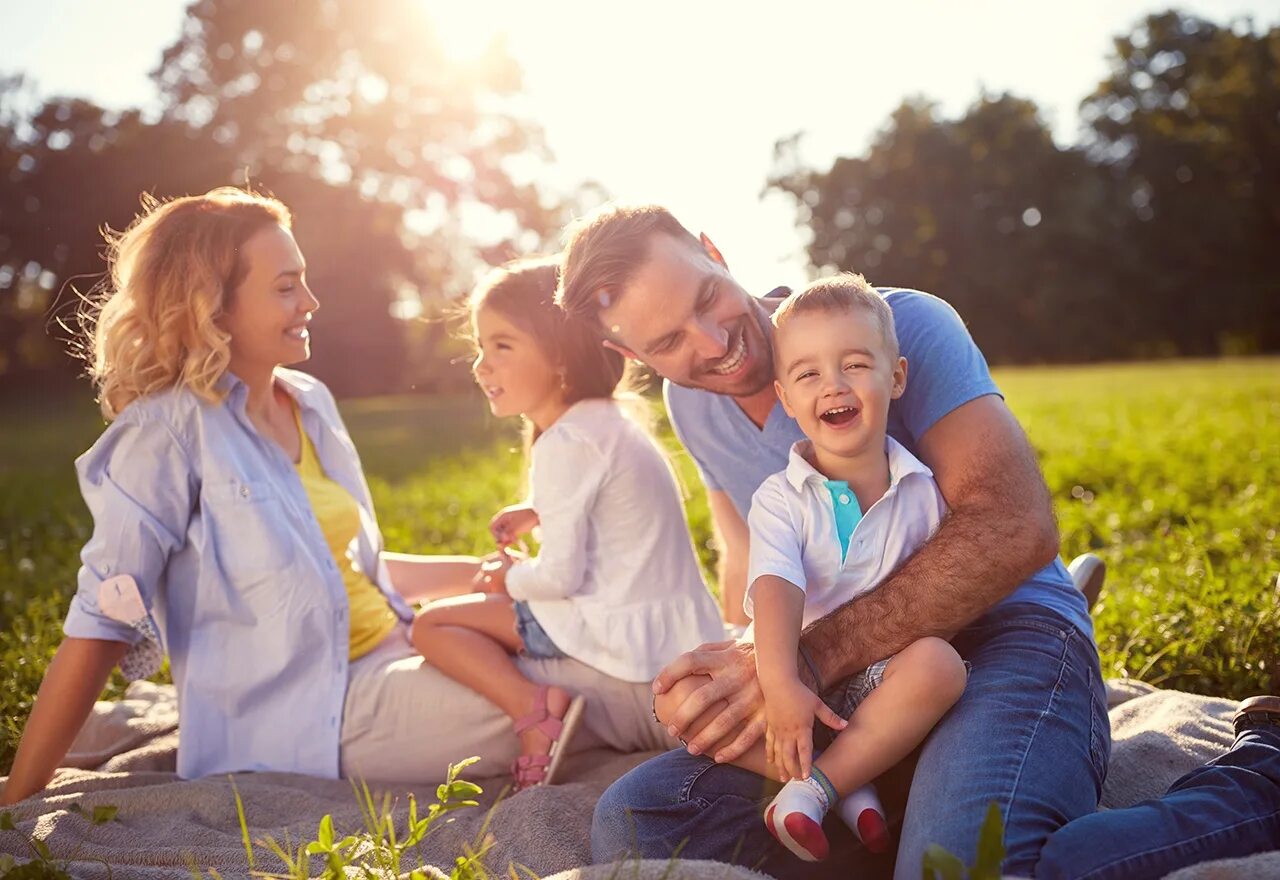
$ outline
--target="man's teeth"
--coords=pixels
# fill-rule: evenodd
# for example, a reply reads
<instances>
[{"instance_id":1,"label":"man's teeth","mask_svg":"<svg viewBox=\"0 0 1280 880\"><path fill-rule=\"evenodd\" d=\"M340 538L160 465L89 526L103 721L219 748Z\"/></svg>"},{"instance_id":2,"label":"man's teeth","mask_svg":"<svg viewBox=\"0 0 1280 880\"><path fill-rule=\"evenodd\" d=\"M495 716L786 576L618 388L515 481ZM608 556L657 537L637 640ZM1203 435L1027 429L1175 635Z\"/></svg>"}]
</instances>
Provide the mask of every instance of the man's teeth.
<instances>
[{"instance_id":1,"label":"man's teeth","mask_svg":"<svg viewBox=\"0 0 1280 880\"><path fill-rule=\"evenodd\" d=\"M710 372L723 375L731 374L740 368L745 358L746 351L745 340L745 334L740 334L734 347L721 361L716 367L712 368Z\"/></svg>"}]
</instances>

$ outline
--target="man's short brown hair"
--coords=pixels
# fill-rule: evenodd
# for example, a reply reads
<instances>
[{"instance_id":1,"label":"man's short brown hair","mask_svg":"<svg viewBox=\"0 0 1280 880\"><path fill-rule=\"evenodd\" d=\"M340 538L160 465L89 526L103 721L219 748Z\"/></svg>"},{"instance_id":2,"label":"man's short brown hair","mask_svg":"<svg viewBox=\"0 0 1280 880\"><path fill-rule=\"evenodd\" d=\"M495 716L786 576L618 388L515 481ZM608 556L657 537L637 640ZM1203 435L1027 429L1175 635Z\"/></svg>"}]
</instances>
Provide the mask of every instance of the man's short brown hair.
<instances>
[{"instance_id":1,"label":"man's short brown hair","mask_svg":"<svg viewBox=\"0 0 1280 880\"><path fill-rule=\"evenodd\" d=\"M900 354L892 310L883 297L860 274L842 273L814 281L798 292L792 294L773 312L772 321L779 329L792 317L798 314L817 312L839 313L860 310L868 312L877 326L891 360L896 360Z\"/></svg>"},{"instance_id":2,"label":"man's short brown hair","mask_svg":"<svg viewBox=\"0 0 1280 880\"><path fill-rule=\"evenodd\" d=\"M574 222L567 231L556 301L569 315L598 323L600 310L613 303L620 292L632 279L646 258L653 236L660 234L668 235L701 251L701 242L666 209L656 205L627 206L610 205Z\"/></svg>"}]
</instances>

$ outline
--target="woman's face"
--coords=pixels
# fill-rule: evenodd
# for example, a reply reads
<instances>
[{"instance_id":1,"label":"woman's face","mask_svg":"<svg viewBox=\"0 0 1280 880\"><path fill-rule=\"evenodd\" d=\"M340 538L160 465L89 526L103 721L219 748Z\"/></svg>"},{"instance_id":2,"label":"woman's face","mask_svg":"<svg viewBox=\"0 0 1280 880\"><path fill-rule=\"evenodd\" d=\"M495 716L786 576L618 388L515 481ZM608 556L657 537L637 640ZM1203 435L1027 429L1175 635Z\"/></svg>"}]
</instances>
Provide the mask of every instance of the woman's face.
<instances>
[{"instance_id":1,"label":"woman's face","mask_svg":"<svg viewBox=\"0 0 1280 880\"><path fill-rule=\"evenodd\" d=\"M489 402L493 415L502 417L524 414L531 417L562 399L560 373L534 338L495 309L482 307L473 314L473 330L478 351L473 364L473 375Z\"/></svg>"},{"instance_id":2,"label":"woman's face","mask_svg":"<svg viewBox=\"0 0 1280 880\"><path fill-rule=\"evenodd\" d=\"M319 303L305 284L305 262L290 231L276 224L261 230L248 239L241 252L248 268L244 280L232 294L221 323L231 337L231 370L240 376L306 361L310 356L308 324Z\"/></svg>"}]
</instances>

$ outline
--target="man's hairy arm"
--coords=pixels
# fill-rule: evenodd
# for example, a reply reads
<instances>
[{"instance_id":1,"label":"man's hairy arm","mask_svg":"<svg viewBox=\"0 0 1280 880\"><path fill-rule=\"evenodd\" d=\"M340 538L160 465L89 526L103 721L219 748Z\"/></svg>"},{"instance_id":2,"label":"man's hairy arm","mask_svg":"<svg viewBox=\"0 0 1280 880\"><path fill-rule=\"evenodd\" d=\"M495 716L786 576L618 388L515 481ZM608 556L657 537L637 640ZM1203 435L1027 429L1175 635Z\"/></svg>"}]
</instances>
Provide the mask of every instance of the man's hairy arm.
<instances>
[{"instance_id":1,"label":"man's hairy arm","mask_svg":"<svg viewBox=\"0 0 1280 880\"><path fill-rule=\"evenodd\" d=\"M1024 580L1058 556L1059 539L1050 496L1029 441L1002 399L990 394L968 402L943 417L919 439L919 455L932 471L950 510L935 535L903 565L873 591L855 599L807 627L800 641L824 686L853 673L927 635L949 637L1007 596Z\"/></svg>"}]
</instances>

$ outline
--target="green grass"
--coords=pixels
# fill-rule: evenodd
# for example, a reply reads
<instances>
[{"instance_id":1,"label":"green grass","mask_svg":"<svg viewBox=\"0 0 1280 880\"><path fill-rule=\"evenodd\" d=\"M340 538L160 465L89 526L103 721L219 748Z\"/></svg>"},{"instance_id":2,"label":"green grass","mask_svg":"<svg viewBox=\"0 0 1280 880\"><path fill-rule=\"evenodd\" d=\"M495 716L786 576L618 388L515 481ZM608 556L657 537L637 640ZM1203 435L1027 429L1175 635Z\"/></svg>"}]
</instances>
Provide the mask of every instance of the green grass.
<instances>
[{"instance_id":1,"label":"green grass","mask_svg":"<svg viewBox=\"0 0 1280 880\"><path fill-rule=\"evenodd\" d=\"M1239 697L1261 691L1280 692L1280 560L1275 546L1280 500L1280 360L1181 362L1061 369L1001 370L996 377L1040 454L1060 518L1065 558L1092 549L1110 565L1107 589L1095 615L1104 671L1109 676L1130 675L1168 687ZM0 440L0 766L6 769L36 688L60 637L60 625L89 525L70 464L103 427L89 400L10 408ZM346 402L342 408L369 475L388 545L392 550L461 553L487 549L486 524L494 509L519 497L523 456L517 431L489 420L478 398L431 399L400 397ZM678 452L674 458L689 491L689 519L705 565L714 564L706 503L688 457Z\"/></svg>"}]
</instances>

